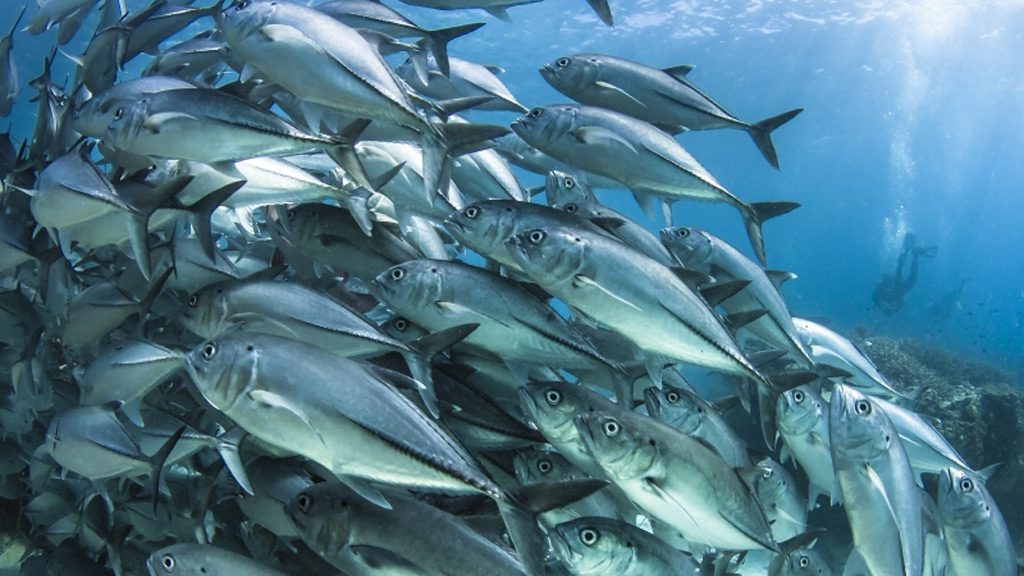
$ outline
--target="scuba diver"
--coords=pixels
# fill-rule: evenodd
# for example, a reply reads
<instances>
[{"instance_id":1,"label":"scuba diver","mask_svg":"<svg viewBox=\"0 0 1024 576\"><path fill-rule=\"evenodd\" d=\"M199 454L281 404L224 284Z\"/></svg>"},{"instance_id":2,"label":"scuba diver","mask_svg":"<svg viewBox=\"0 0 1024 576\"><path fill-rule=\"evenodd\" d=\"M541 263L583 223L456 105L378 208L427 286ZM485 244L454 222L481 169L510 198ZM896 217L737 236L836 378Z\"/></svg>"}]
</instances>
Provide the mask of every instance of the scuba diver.
<instances>
[{"instance_id":1,"label":"scuba diver","mask_svg":"<svg viewBox=\"0 0 1024 576\"><path fill-rule=\"evenodd\" d=\"M937 246L916 247L916 236L912 234L907 234L904 239L902 251L899 256L895 274L884 276L877 286L873 295L874 304L888 316L892 317L903 308L905 296L916 282L918 274L918 257L935 257L937 253ZM904 267L908 255L911 256L910 274L904 279L903 275Z\"/></svg>"}]
</instances>

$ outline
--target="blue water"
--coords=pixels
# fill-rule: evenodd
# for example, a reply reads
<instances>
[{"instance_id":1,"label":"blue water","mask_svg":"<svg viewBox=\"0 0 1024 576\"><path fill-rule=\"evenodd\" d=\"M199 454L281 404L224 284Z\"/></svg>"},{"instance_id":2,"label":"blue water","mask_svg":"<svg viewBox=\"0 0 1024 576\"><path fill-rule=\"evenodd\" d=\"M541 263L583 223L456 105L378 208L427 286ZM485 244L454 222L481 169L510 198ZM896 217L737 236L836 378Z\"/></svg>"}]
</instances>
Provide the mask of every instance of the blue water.
<instances>
[{"instance_id":1,"label":"blue water","mask_svg":"<svg viewBox=\"0 0 1024 576\"><path fill-rule=\"evenodd\" d=\"M452 44L452 55L506 69L501 78L527 107L566 101L535 72L543 63L578 52L599 52L632 59L655 67L695 64L689 79L742 120L755 121L800 106L806 111L774 134L782 170L771 169L744 133L737 131L694 132L679 137L680 142L728 188L745 201L794 200L804 207L765 226L770 267L794 271L800 278L786 286L785 295L795 316L830 319L832 328L848 333L861 326L872 334L913 336L1024 375L1024 161L1024 68L1019 65L1024 42L1024 3L1012 0L986 2L983 9L952 1L795 1L713 2L650 0L610 0L617 26L604 27L583 0L549 0L509 10L514 22L503 23L481 11L437 12L389 2L425 28L477 20L488 22L483 29ZM938 245L938 257L921 263L920 277L901 312L891 319L872 306L871 295L882 274L892 272L904 233L915 232L922 244ZM30 136L36 110L24 81L37 75L53 43L53 31L37 37L16 35L16 57L24 85L10 127L17 139ZM674 209L675 223L706 228L750 253L736 210L723 206L679 202ZM942 323L929 317L928 306L969 277L963 307ZM601 191L601 199L656 229L663 223L646 221L626 191ZM9 30L21 3L4 0L0 15L0 30ZM80 55L93 26L89 21L65 51ZM507 125L515 114L478 113L474 119ZM58 55L57 80L72 72L70 62ZM541 176L519 172L525 185L541 184ZM210 27L209 19L197 22L185 35Z\"/></svg>"}]
</instances>

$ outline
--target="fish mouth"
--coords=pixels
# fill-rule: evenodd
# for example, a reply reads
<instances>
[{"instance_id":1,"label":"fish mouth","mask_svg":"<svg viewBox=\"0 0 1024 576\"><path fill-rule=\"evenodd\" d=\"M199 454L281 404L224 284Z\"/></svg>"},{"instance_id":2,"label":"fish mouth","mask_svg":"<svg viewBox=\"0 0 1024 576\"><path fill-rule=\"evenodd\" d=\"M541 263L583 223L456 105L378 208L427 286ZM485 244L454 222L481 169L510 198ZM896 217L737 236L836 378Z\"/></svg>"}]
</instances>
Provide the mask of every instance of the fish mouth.
<instances>
[{"instance_id":1,"label":"fish mouth","mask_svg":"<svg viewBox=\"0 0 1024 576\"><path fill-rule=\"evenodd\" d=\"M458 213L453 213L453 214L445 218L443 222L444 226L450 229L454 229L460 232L464 233L466 230L466 226L461 222L456 219Z\"/></svg>"}]
</instances>

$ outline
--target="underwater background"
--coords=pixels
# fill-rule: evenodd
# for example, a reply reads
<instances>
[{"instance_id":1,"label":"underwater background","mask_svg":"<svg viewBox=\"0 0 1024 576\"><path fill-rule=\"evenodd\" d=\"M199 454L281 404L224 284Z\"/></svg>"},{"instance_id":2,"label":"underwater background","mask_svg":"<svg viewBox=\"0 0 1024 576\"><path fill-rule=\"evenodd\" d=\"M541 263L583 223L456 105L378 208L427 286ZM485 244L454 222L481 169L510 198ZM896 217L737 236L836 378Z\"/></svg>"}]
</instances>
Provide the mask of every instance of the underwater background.
<instances>
[{"instance_id":1,"label":"underwater background","mask_svg":"<svg viewBox=\"0 0 1024 576\"><path fill-rule=\"evenodd\" d=\"M773 134L782 170L770 168L744 133L735 129L695 132L678 137L686 149L728 188L746 201L792 200L804 207L764 227L770 267L795 272L800 278L786 285L785 295L793 315L828 320L832 328L846 334L861 326L869 333L914 337L1024 376L1024 161L1024 70L1019 61L1024 42L1024 1L996 0L964 3L944 0L898 1L612 1L615 27L605 27L583 0L549 0L510 9L511 24L476 10L445 12L392 3L422 27L442 27L477 20L487 25L452 44L451 55L505 69L499 77L527 108L568 101L545 82L536 69L560 56L589 51L618 56L659 68L685 64L696 66L687 78L736 116L750 123L801 106L804 112ZM871 294L882 276L893 271L904 233L916 233L920 244L938 246L937 258L922 261L918 282L907 296L905 308L890 319L873 306ZM704 227L749 253L740 221L729 206L679 202L674 207L674 224ZM36 36L17 34L14 53L24 82L38 74L54 43L55 30ZM30 136L36 111L25 85L9 121L15 142ZM657 230L664 223L647 220L626 190L599 191L600 200ZM930 306L967 280L961 304L947 318L930 313ZM10 29L21 5L15 0L4 0L0 13L0 30ZM62 50L81 55L93 25L87 20L77 38ZM497 124L510 124L515 113L483 112L469 117ZM57 55L54 79L74 71L67 58ZM186 38L210 26L209 19L201 19L175 38ZM515 168L525 186L544 184L542 177ZM130 0L129 11L147 3Z\"/></svg>"},{"instance_id":2,"label":"underwater background","mask_svg":"<svg viewBox=\"0 0 1024 576\"><path fill-rule=\"evenodd\" d=\"M1019 395L1002 393L1024 382L1024 70L1024 0L958 1L724 1L610 0L616 26L606 27L583 0L549 0L508 10L513 22L503 22L479 10L444 12L387 2L424 28L440 28L478 20L487 26L452 43L450 55L505 69L499 77L526 108L568 101L538 75L537 68L562 56L589 51L622 57L659 68L688 64L696 67L686 78L741 120L755 122L797 107L805 111L772 134L781 169L771 168L742 130L719 130L685 133L676 139L728 189L747 202L789 200L803 207L764 226L769 267L799 275L782 290L792 315L813 319L868 346L869 355L900 389L967 387L918 400L951 423L970 408L972 423L987 423L987 430L939 428L976 468L997 462L1010 462L1006 477L995 476L995 493L1020 551L1024 512L1014 505L1024 494L1024 406ZM55 30L36 36L17 33L14 52L23 85L13 112L0 126L16 144L32 135L36 105L25 82L39 74L55 43ZM900 312L888 317L871 302L880 279L894 270L906 234L915 234L919 245L937 246L936 257L921 260L919 277ZM673 224L706 228L752 257L743 227L732 206L682 201L673 206ZM657 231L665 223L647 218L626 190L598 190L599 200ZM9 30L22 6L21 0L0 0L0 31ZM470 119L507 126L519 115L508 112L469 112ZM95 24L94 14L63 52L82 54ZM1006 399L1007 410L991 408L972 387L997 382L999 391L984 394ZM57 54L53 77L58 84L73 74L73 63ZM167 42L167 46L213 26L205 17ZM524 186L543 186L544 177L513 167ZM149 59L142 56L119 77L136 78ZM964 285L952 306L942 307L943 299ZM128 0L129 11L149 2ZM1015 421L991 420L1003 413ZM397 66L404 54L387 58ZM840 534L841 523L827 527Z\"/></svg>"}]
</instances>

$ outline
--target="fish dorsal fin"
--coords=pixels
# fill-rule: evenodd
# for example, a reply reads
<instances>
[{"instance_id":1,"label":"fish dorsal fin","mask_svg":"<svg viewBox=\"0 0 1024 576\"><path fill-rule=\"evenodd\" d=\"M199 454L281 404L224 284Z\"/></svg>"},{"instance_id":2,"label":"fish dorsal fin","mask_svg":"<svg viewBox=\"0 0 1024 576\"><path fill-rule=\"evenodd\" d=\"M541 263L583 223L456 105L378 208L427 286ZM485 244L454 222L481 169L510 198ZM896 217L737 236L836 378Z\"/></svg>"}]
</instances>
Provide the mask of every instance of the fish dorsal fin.
<instances>
[{"instance_id":1,"label":"fish dorsal fin","mask_svg":"<svg viewBox=\"0 0 1024 576\"><path fill-rule=\"evenodd\" d=\"M679 65L665 68L661 70L678 81L684 81L686 77L695 67L694 65L686 64Z\"/></svg>"},{"instance_id":2,"label":"fish dorsal fin","mask_svg":"<svg viewBox=\"0 0 1024 576\"><path fill-rule=\"evenodd\" d=\"M714 283L714 278L706 273L676 266L670 269L680 281L682 281L693 293L701 294L702 286L707 286Z\"/></svg>"},{"instance_id":3,"label":"fish dorsal fin","mask_svg":"<svg viewBox=\"0 0 1024 576\"><path fill-rule=\"evenodd\" d=\"M766 270L765 272L768 277L776 287L777 289L781 289L783 284L788 281L799 277L794 273L781 270Z\"/></svg>"},{"instance_id":4,"label":"fish dorsal fin","mask_svg":"<svg viewBox=\"0 0 1024 576\"><path fill-rule=\"evenodd\" d=\"M493 16L505 22L511 23L512 20L505 7L501 6L495 6L483 8L484 10Z\"/></svg>"},{"instance_id":5,"label":"fish dorsal fin","mask_svg":"<svg viewBox=\"0 0 1024 576\"><path fill-rule=\"evenodd\" d=\"M753 322L766 315L768 311L765 309L758 309L749 311L739 312L727 315L723 318L727 326L732 330L736 330Z\"/></svg>"},{"instance_id":6,"label":"fish dorsal fin","mask_svg":"<svg viewBox=\"0 0 1024 576\"><path fill-rule=\"evenodd\" d=\"M720 283L700 289L699 293L703 297L710 307L714 307L734 296L751 283L747 280L738 280L730 282Z\"/></svg>"},{"instance_id":7,"label":"fish dorsal fin","mask_svg":"<svg viewBox=\"0 0 1024 576\"><path fill-rule=\"evenodd\" d=\"M628 149L635 155L639 154L635 146L621 135L609 129L599 126L584 126L570 131L570 135L580 143L590 145L599 144L607 146L612 143L618 144Z\"/></svg>"}]
</instances>

